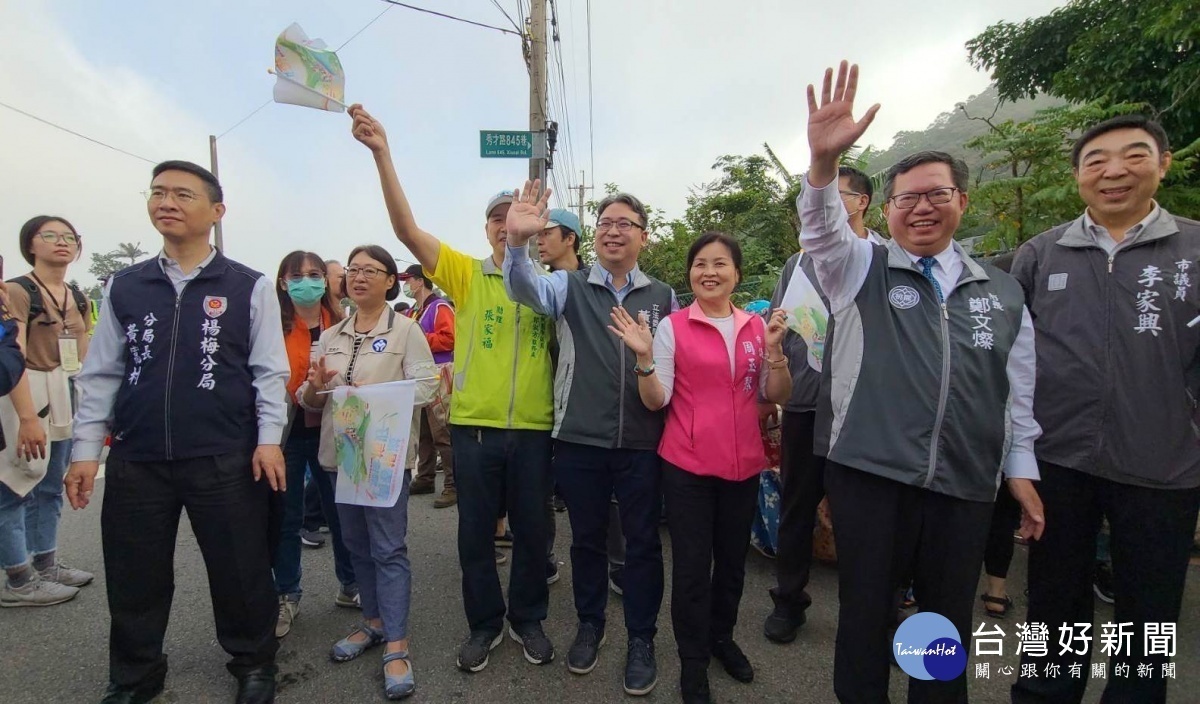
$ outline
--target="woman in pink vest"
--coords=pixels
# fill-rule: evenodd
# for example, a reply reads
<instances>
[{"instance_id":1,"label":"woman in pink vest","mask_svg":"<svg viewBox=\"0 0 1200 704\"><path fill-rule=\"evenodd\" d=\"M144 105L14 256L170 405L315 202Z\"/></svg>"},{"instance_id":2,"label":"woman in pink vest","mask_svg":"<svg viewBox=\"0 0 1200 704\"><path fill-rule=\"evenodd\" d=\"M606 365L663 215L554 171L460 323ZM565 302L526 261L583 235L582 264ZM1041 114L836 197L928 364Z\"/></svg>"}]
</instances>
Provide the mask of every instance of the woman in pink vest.
<instances>
[{"instance_id":1,"label":"woman in pink vest","mask_svg":"<svg viewBox=\"0 0 1200 704\"><path fill-rule=\"evenodd\" d=\"M663 488L673 553L672 622L681 662L681 687L684 703L711 702L707 674L709 660L715 656L731 676L744 683L753 680L753 668L732 637L743 586L750 531L756 508L759 472L767 466L758 420L759 393L772 402L784 403L791 394L791 379L782 348L785 320L783 310L775 310L768 323L732 305L731 295L740 282L742 255L738 242L724 233L708 232L697 239L688 252L687 263L695 303L663 319L653 336L644 312L636 322L623 308L613 308L611 329L636 355L640 398L649 409L668 408L666 426L658 449L663 461Z\"/></svg>"}]
</instances>

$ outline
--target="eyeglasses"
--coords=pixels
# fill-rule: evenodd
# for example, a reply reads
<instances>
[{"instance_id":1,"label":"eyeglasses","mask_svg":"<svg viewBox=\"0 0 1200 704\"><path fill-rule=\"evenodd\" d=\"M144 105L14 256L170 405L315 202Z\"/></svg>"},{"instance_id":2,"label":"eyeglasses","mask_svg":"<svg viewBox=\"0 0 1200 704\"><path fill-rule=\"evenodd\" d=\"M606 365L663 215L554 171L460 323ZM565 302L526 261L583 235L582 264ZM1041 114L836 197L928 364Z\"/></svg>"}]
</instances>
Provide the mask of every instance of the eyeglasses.
<instances>
[{"instance_id":1,"label":"eyeglasses","mask_svg":"<svg viewBox=\"0 0 1200 704\"><path fill-rule=\"evenodd\" d=\"M346 278L351 280L355 278L361 273L365 279L369 281L375 279L381 274L387 274L385 270L372 267L364 267L353 266L345 268L345 274Z\"/></svg>"},{"instance_id":2,"label":"eyeglasses","mask_svg":"<svg viewBox=\"0 0 1200 704\"><path fill-rule=\"evenodd\" d=\"M291 273L286 275L285 278L288 281L300 281L304 280L319 281L324 280L325 275L320 272L313 271L315 272L303 273Z\"/></svg>"},{"instance_id":3,"label":"eyeglasses","mask_svg":"<svg viewBox=\"0 0 1200 704\"><path fill-rule=\"evenodd\" d=\"M925 197L931 205L937 205L949 203L959 189L950 187L943 187L920 193L904 193L893 196L888 199L897 209L906 210L915 208L920 201L921 197Z\"/></svg>"},{"instance_id":4,"label":"eyeglasses","mask_svg":"<svg viewBox=\"0 0 1200 704\"><path fill-rule=\"evenodd\" d=\"M70 245L78 244L80 238L75 233L67 232L41 231L36 234L43 242L53 244L60 242Z\"/></svg>"},{"instance_id":5,"label":"eyeglasses","mask_svg":"<svg viewBox=\"0 0 1200 704\"><path fill-rule=\"evenodd\" d=\"M849 198L858 197L864 195L863 193L851 191L839 190L840 196L844 198Z\"/></svg>"},{"instance_id":6,"label":"eyeglasses","mask_svg":"<svg viewBox=\"0 0 1200 704\"><path fill-rule=\"evenodd\" d=\"M645 229L642 225L623 219L615 221L606 219L598 222L596 228L597 232L601 233L606 232L614 227L622 234L628 234L632 228L636 227L640 229Z\"/></svg>"},{"instance_id":7,"label":"eyeglasses","mask_svg":"<svg viewBox=\"0 0 1200 704\"><path fill-rule=\"evenodd\" d=\"M190 204L199 199L200 195L187 189L175 189L156 187L144 192L148 202L152 204L157 204L162 202L169 196L173 197L175 201L178 205L185 206Z\"/></svg>"}]
</instances>

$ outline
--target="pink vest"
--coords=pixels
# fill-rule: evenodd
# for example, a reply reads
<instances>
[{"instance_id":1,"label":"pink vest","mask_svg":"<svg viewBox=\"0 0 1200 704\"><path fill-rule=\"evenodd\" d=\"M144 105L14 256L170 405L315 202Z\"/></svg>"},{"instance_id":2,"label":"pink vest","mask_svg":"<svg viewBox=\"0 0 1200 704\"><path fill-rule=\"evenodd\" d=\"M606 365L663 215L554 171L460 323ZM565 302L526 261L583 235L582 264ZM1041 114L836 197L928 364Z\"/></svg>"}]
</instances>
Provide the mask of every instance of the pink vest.
<instances>
[{"instance_id":1,"label":"pink vest","mask_svg":"<svg viewBox=\"0 0 1200 704\"><path fill-rule=\"evenodd\" d=\"M668 406L666 425L659 447L660 457L689 472L734 481L748 480L768 466L759 425L757 409L760 372L765 362L764 324L761 318L734 307L736 336L734 373L731 378L728 349L720 331L709 322L696 303L669 316L675 338L675 373L672 397Z\"/></svg>"}]
</instances>

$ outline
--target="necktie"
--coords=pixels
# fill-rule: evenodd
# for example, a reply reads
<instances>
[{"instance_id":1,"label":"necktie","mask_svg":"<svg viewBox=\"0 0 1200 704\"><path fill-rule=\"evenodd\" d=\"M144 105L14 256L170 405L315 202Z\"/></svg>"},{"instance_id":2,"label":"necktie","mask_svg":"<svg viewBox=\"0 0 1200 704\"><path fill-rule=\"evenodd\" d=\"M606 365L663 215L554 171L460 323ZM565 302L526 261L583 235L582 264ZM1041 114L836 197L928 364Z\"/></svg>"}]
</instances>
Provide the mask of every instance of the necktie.
<instances>
[{"instance_id":1,"label":"necktie","mask_svg":"<svg viewBox=\"0 0 1200 704\"><path fill-rule=\"evenodd\" d=\"M944 296L940 285L933 274L933 267L936 262L936 258L929 256L919 258L918 263L922 266L922 275L933 284L939 303L944 302Z\"/></svg>"}]
</instances>

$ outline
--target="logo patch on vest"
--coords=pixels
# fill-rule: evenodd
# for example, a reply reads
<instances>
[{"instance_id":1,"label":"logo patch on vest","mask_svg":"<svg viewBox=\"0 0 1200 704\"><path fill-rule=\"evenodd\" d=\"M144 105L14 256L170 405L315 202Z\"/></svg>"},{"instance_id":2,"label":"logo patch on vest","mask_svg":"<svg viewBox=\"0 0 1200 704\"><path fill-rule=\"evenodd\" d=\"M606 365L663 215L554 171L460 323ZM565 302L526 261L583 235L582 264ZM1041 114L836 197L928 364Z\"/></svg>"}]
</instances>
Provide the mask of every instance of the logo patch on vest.
<instances>
[{"instance_id":1,"label":"logo patch on vest","mask_svg":"<svg viewBox=\"0 0 1200 704\"><path fill-rule=\"evenodd\" d=\"M372 349L377 353L381 353L386 349L387 345L387 340L382 338L375 340L372 344Z\"/></svg>"},{"instance_id":2,"label":"logo patch on vest","mask_svg":"<svg viewBox=\"0 0 1200 704\"><path fill-rule=\"evenodd\" d=\"M910 286L895 286L888 294L889 301L893 307L904 310L912 308L918 304L920 300L920 295L918 291Z\"/></svg>"},{"instance_id":3,"label":"logo patch on vest","mask_svg":"<svg viewBox=\"0 0 1200 704\"><path fill-rule=\"evenodd\" d=\"M203 302L204 311L208 317L213 318L220 317L227 309L227 298L218 296L206 296Z\"/></svg>"},{"instance_id":4,"label":"logo patch on vest","mask_svg":"<svg viewBox=\"0 0 1200 704\"><path fill-rule=\"evenodd\" d=\"M1051 291L1065 290L1067 284L1068 274L1066 273L1057 273L1055 274L1050 274L1048 278L1048 290Z\"/></svg>"}]
</instances>

